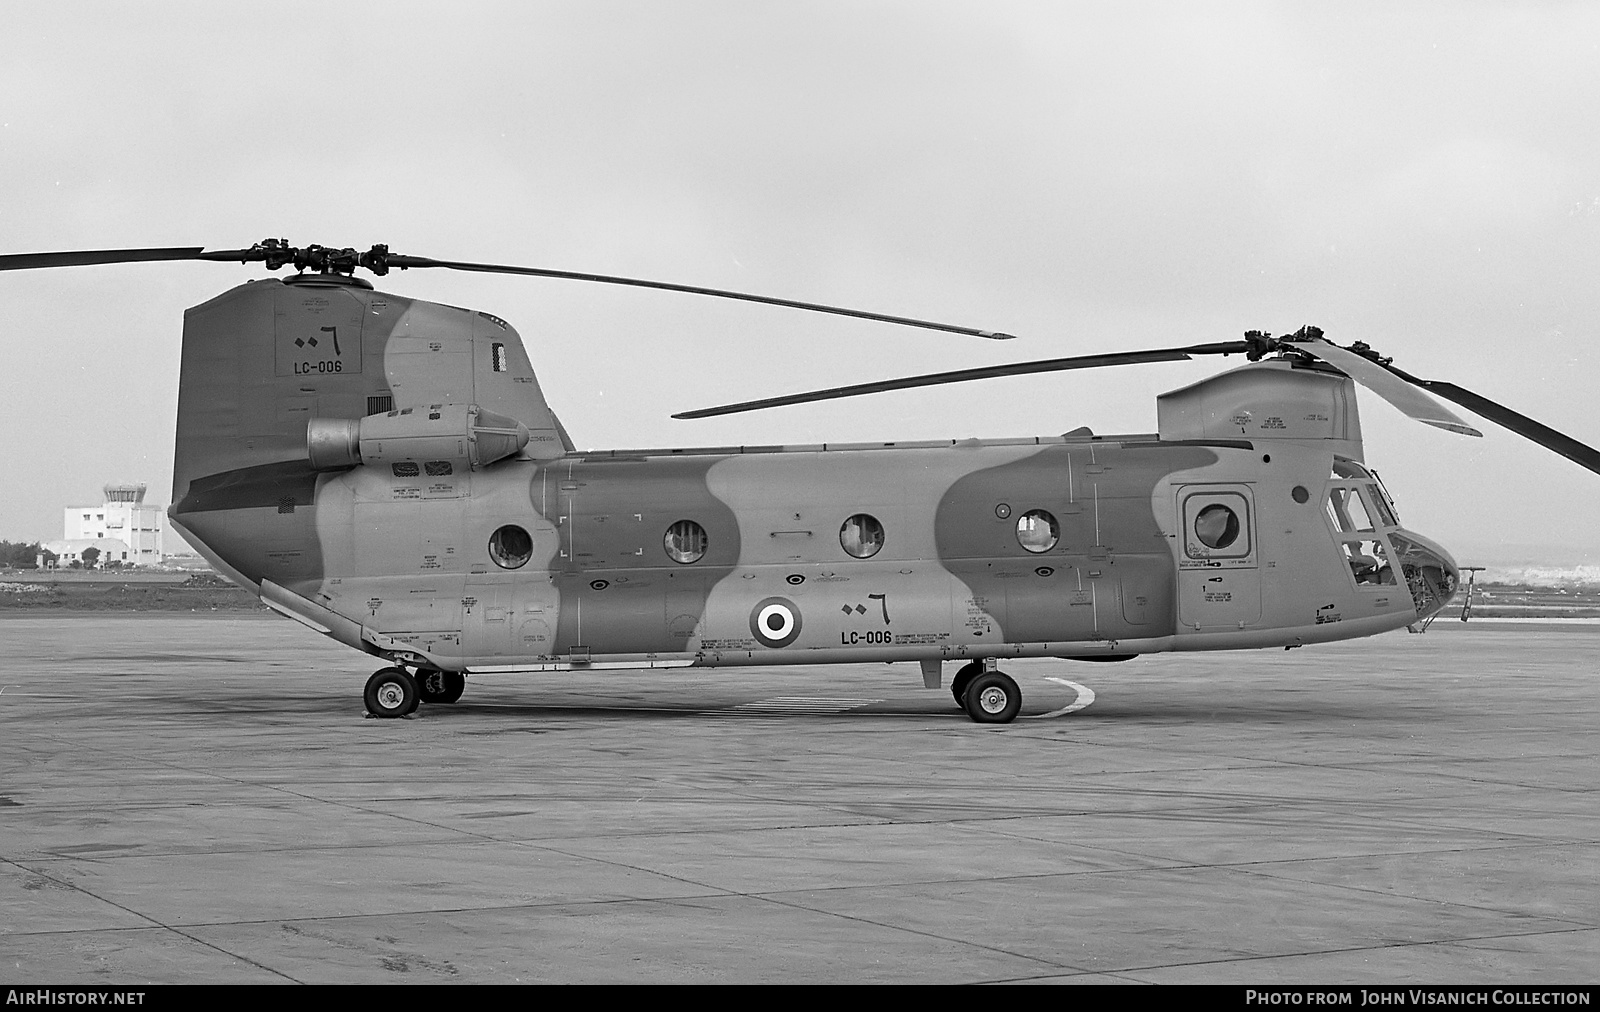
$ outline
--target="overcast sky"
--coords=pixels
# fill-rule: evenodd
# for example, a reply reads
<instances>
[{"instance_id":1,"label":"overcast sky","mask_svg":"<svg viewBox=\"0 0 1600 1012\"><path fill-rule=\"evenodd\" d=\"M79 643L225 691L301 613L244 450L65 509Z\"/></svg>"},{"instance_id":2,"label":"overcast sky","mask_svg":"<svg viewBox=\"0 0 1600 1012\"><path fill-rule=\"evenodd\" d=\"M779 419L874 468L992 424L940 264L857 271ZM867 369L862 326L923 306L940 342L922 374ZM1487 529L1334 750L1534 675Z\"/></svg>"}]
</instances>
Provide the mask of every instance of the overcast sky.
<instances>
[{"instance_id":1,"label":"overcast sky","mask_svg":"<svg viewBox=\"0 0 1600 1012\"><path fill-rule=\"evenodd\" d=\"M1220 360L995 381L694 422L668 420L672 411L787 391L996 362L1217 340L1317 323L1337 342L1369 341L1413 374L1456 382L1600 445L1600 6L1590 3L1399 5L828 2L583 3L13 4L0 46L0 252L180 245L235 248L272 235L312 243L645 277L839 304L1013 332L1007 344L684 296L555 281L436 272L389 276L380 288L497 313L520 329L548 397L580 447L782 442L1153 431L1155 395L1218 371ZM180 262L0 274L0 391L5 403L0 539L60 538L62 506L98 501L105 481L147 481L153 501L169 501L182 311L263 270ZM1430 430L1363 393L1368 462L1383 472L1408 526L1441 541L1463 561L1600 562L1600 478L1485 422L1481 441Z\"/></svg>"}]
</instances>

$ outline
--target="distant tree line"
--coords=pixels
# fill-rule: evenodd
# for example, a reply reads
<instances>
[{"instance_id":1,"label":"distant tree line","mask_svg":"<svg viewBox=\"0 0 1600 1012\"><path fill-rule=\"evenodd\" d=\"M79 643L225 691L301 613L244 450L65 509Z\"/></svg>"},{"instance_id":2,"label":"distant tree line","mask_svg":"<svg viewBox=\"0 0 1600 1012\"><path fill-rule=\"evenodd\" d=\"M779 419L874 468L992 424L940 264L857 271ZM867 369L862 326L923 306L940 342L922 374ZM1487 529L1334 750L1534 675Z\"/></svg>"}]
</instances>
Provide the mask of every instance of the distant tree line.
<instances>
[{"instance_id":1,"label":"distant tree line","mask_svg":"<svg viewBox=\"0 0 1600 1012\"><path fill-rule=\"evenodd\" d=\"M40 543L14 543L7 541L0 541L0 567L27 569L36 568L38 557L41 553Z\"/></svg>"}]
</instances>

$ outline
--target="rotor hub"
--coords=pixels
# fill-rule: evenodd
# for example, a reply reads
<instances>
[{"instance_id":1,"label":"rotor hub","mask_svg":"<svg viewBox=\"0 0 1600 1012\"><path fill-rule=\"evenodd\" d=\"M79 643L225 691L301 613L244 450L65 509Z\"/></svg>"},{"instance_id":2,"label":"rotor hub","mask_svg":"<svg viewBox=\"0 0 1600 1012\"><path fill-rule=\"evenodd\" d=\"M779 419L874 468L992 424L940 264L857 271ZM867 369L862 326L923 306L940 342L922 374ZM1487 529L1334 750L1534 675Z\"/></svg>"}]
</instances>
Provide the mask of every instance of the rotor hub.
<instances>
[{"instance_id":1,"label":"rotor hub","mask_svg":"<svg viewBox=\"0 0 1600 1012\"><path fill-rule=\"evenodd\" d=\"M273 271L292 266L300 273L313 272L313 278L351 280L357 267L362 267L379 276L387 275L390 268L390 255L387 245L379 244L362 253L351 247L335 248L316 244L300 247L291 246L287 239L266 238L247 249L227 254L226 259L237 259L240 263L260 262Z\"/></svg>"}]
</instances>

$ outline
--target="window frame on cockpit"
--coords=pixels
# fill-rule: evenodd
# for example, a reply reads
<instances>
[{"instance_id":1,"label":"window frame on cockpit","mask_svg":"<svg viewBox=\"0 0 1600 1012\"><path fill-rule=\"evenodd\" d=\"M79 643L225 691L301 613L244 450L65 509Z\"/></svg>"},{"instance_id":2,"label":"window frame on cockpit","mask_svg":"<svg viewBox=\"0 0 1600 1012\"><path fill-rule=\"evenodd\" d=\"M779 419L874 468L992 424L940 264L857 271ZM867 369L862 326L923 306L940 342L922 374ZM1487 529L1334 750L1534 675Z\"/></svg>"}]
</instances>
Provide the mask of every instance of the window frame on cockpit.
<instances>
[{"instance_id":1,"label":"window frame on cockpit","mask_svg":"<svg viewBox=\"0 0 1600 1012\"><path fill-rule=\"evenodd\" d=\"M1349 580L1358 590L1383 592L1398 590L1398 579L1394 562L1394 549L1386 534L1397 527L1391 508L1373 480L1363 468L1359 474L1339 474L1337 463L1334 477L1324 490L1323 515L1344 559ZM1361 515L1359 520L1351 514L1351 496Z\"/></svg>"}]
</instances>

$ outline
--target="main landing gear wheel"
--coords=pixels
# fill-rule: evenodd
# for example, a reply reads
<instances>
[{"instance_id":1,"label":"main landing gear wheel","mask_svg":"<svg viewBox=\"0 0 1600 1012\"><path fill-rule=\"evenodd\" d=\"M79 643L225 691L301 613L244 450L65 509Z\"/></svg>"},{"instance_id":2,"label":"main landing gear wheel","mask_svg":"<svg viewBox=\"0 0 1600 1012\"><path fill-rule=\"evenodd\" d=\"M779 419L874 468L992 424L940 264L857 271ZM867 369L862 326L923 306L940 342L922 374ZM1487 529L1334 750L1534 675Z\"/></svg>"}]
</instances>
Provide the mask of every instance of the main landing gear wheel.
<instances>
[{"instance_id":1,"label":"main landing gear wheel","mask_svg":"<svg viewBox=\"0 0 1600 1012\"><path fill-rule=\"evenodd\" d=\"M966 687L963 704L971 719L980 723L1008 723L1017 716L1021 705L1021 693L1016 683L1010 677L999 671L980 672Z\"/></svg>"},{"instance_id":2,"label":"main landing gear wheel","mask_svg":"<svg viewBox=\"0 0 1600 1012\"><path fill-rule=\"evenodd\" d=\"M388 667L375 672L368 680L364 693L366 711L373 716L383 718L403 717L415 711L418 705L419 695L416 680L404 670L397 667Z\"/></svg>"},{"instance_id":3,"label":"main landing gear wheel","mask_svg":"<svg viewBox=\"0 0 1600 1012\"><path fill-rule=\"evenodd\" d=\"M960 668L952 680L950 688L955 702L958 708L966 709L965 693L972 680L984 671L982 661L972 661Z\"/></svg>"},{"instance_id":4,"label":"main landing gear wheel","mask_svg":"<svg viewBox=\"0 0 1600 1012\"><path fill-rule=\"evenodd\" d=\"M464 692L465 678L461 673L436 670L423 670L416 677L419 697L422 702L447 704L457 702Z\"/></svg>"}]
</instances>

